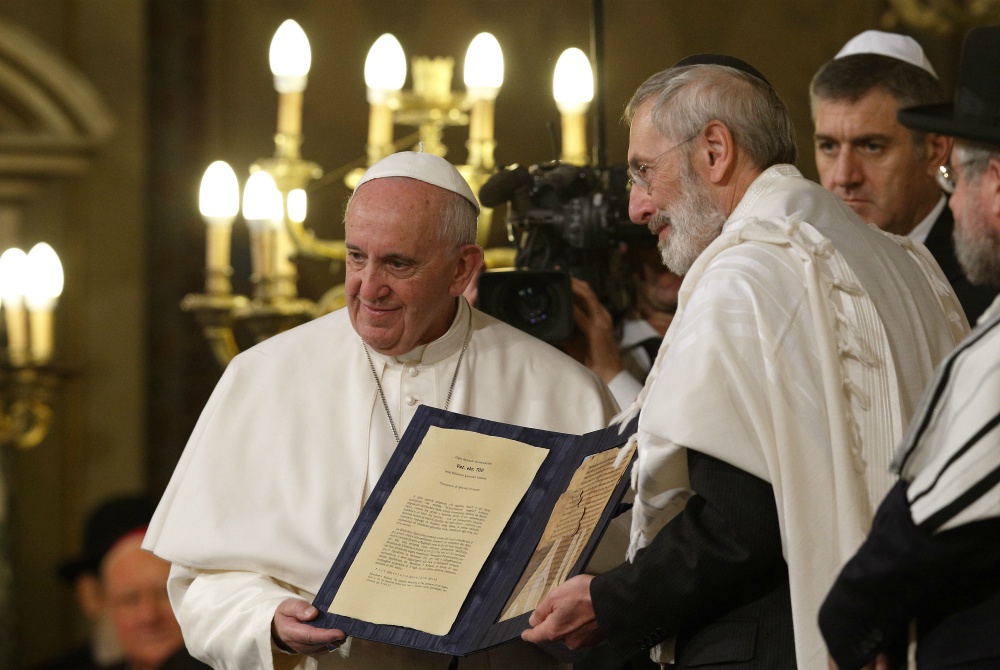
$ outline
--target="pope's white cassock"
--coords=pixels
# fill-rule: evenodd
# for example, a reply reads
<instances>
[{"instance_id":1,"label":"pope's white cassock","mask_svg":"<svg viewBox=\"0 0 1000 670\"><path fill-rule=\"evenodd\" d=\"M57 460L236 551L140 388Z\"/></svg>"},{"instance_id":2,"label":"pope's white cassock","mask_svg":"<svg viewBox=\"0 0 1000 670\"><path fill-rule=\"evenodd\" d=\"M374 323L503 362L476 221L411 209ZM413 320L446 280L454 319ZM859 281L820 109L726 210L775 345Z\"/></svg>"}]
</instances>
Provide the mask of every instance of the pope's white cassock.
<instances>
[{"instance_id":1,"label":"pope's white cassock","mask_svg":"<svg viewBox=\"0 0 1000 670\"><path fill-rule=\"evenodd\" d=\"M726 222L719 237L700 255L682 283L677 311L642 393L624 418L640 411L637 466L632 479L637 488L630 555L646 545L683 506L688 494L685 447L715 457L772 484L790 581L796 652L799 670L827 668L826 653L816 620L820 604L842 565L864 541L876 508L894 481L889 469L893 453L936 365L969 329L956 297L927 248L863 224L840 199L805 178L791 165L777 165L758 176ZM666 661L673 652L668 645L653 652Z\"/></svg>"},{"instance_id":2,"label":"pope's white cassock","mask_svg":"<svg viewBox=\"0 0 1000 670\"><path fill-rule=\"evenodd\" d=\"M174 564L169 579L170 597L191 653L214 667L246 670L256 668L447 668L449 657L353 639L339 651L315 658L285 654L273 648L270 631L272 617L280 601L296 595L311 602L396 445L365 351L344 309L274 337L238 355L227 368L197 424L147 532L144 547ZM575 434L604 428L616 409L608 390L593 373L549 345L469 307L462 297L452 327L439 339L400 357L370 353L394 421L401 434L420 404L443 408L461 355L448 410L492 420ZM460 660L460 669L552 667L556 662L531 645L517 641L489 652ZM461 352L470 323L473 330L463 357Z\"/></svg>"}]
</instances>

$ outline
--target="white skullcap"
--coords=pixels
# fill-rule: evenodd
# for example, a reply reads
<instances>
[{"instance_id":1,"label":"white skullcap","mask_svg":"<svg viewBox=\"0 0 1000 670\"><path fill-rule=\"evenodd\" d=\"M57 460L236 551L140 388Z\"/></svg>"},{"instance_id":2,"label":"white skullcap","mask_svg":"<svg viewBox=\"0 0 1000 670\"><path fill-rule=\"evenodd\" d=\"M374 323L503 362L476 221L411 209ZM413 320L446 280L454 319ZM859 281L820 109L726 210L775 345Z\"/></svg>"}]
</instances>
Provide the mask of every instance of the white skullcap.
<instances>
[{"instance_id":1,"label":"white skullcap","mask_svg":"<svg viewBox=\"0 0 1000 670\"><path fill-rule=\"evenodd\" d=\"M420 152L405 151L389 155L368 168L356 186L355 190L368 181L388 177L405 177L415 179L447 190L466 198L479 213L480 206L469 184L452 164L437 155Z\"/></svg>"},{"instance_id":2,"label":"white skullcap","mask_svg":"<svg viewBox=\"0 0 1000 670\"><path fill-rule=\"evenodd\" d=\"M918 43L911 37L899 34L873 30L869 30L859 34L846 43L834 58L836 60L847 56L859 54L875 54L897 59L920 68L937 78L937 74Z\"/></svg>"}]
</instances>

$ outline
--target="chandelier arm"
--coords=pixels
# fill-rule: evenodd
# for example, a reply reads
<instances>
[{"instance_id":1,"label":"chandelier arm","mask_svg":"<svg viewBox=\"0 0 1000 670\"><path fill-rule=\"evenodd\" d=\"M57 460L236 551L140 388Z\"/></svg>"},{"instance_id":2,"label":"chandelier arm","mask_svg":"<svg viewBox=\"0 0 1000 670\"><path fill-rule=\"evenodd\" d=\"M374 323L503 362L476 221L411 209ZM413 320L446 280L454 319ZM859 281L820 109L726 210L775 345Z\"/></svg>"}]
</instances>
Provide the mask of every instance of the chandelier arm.
<instances>
[{"instance_id":1,"label":"chandelier arm","mask_svg":"<svg viewBox=\"0 0 1000 670\"><path fill-rule=\"evenodd\" d=\"M41 443L48 433L53 415L53 411L50 405L40 399L25 399L14 402L11 406L3 425L11 432L4 431L3 438L21 449L30 449Z\"/></svg>"},{"instance_id":2,"label":"chandelier arm","mask_svg":"<svg viewBox=\"0 0 1000 670\"><path fill-rule=\"evenodd\" d=\"M0 444L10 444L22 449L33 448L42 442L49 432L53 413L53 391L57 382L57 374L51 367L45 366L5 368L3 376L3 402L0 408Z\"/></svg>"},{"instance_id":3,"label":"chandelier arm","mask_svg":"<svg viewBox=\"0 0 1000 670\"><path fill-rule=\"evenodd\" d=\"M181 310L194 313L197 322L201 327L203 336L209 344L213 356L223 369L239 352L232 326L237 312L248 307L249 301L245 296L229 294L223 295L201 294L189 294L181 301Z\"/></svg>"},{"instance_id":4,"label":"chandelier arm","mask_svg":"<svg viewBox=\"0 0 1000 670\"><path fill-rule=\"evenodd\" d=\"M225 326L205 326L202 330L205 339L208 343L213 356L222 368L225 368L239 352L239 349L232 328Z\"/></svg>"},{"instance_id":5,"label":"chandelier arm","mask_svg":"<svg viewBox=\"0 0 1000 670\"><path fill-rule=\"evenodd\" d=\"M285 224L299 255L330 260L342 261L346 259L346 243L342 240L326 240L317 238L312 230L306 229L303 223L286 219Z\"/></svg>"}]
</instances>

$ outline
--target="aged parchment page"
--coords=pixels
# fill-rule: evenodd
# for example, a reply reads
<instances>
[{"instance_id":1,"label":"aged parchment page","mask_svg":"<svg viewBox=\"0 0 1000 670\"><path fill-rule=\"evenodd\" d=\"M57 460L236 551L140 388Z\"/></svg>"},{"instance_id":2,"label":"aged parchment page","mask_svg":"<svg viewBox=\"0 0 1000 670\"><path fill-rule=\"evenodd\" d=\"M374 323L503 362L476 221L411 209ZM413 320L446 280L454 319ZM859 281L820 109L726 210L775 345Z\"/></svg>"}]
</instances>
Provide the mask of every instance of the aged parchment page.
<instances>
[{"instance_id":1,"label":"aged parchment page","mask_svg":"<svg viewBox=\"0 0 1000 670\"><path fill-rule=\"evenodd\" d=\"M565 581L587 544L619 481L629 465L631 452L624 458L618 468L612 467L620 449L614 448L593 455L584 460L575 473L565 492L561 495L554 508L539 543L500 618L503 621L531 611L551 589Z\"/></svg>"},{"instance_id":2,"label":"aged parchment page","mask_svg":"<svg viewBox=\"0 0 1000 670\"><path fill-rule=\"evenodd\" d=\"M432 426L390 495L353 562L328 611L372 623L402 626L437 635L448 634L470 589L489 554L548 453L546 449L503 438Z\"/></svg>"}]
</instances>

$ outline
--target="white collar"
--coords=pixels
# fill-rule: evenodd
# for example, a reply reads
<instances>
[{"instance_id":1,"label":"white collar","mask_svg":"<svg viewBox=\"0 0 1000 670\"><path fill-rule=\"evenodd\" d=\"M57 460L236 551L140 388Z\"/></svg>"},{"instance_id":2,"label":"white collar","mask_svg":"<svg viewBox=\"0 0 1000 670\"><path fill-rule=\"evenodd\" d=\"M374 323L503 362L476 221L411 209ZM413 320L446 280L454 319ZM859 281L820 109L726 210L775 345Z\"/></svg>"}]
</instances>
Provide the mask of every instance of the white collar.
<instances>
[{"instance_id":1,"label":"white collar","mask_svg":"<svg viewBox=\"0 0 1000 670\"><path fill-rule=\"evenodd\" d=\"M642 318L625 318L622 323L622 333L620 345L621 349L637 345L646 340L653 337L658 338L662 337L650 323Z\"/></svg>"},{"instance_id":2,"label":"white collar","mask_svg":"<svg viewBox=\"0 0 1000 670\"><path fill-rule=\"evenodd\" d=\"M908 238L914 242L925 243L926 240L937 219L947 204L947 199L943 194L935 206L907 235Z\"/></svg>"},{"instance_id":3,"label":"white collar","mask_svg":"<svg viewBox=\"0 0 1000 670\"><path fill-rule=\"evenodd\" d=\"M471 308L463 297L459 297L457 310L451 326L445 334L433 341L424 345L420 345L405 353L395 356L382 355L369 347L372 356L379 358L388 363L405 363L427 365L431 365L441 362L461 350L464 343L469 322L469 312Z\"/></svg>"}]
</instances>

